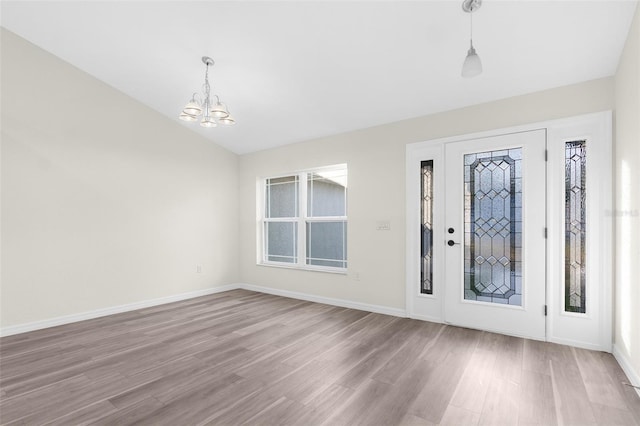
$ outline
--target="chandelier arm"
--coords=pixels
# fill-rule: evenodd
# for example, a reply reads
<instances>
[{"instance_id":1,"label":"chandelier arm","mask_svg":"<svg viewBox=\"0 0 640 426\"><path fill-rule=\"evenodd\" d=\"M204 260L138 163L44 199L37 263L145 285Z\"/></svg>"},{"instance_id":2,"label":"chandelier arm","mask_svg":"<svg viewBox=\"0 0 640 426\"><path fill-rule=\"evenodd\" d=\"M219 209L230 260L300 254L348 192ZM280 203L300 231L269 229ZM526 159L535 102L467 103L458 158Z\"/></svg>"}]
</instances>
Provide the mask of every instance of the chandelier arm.
<instances>
[{"instance_id":1,"label":"chandelier arm","mask_svg":"<svg viewBox=\"0 0 640 426\"><path fill-rule=\"evenodd\" d=\"M201 105L202 105L202 98L199 93L195 92L194 92L192 96L192 100L195 100L197 102Z\"/></svg>"}]
</instances>

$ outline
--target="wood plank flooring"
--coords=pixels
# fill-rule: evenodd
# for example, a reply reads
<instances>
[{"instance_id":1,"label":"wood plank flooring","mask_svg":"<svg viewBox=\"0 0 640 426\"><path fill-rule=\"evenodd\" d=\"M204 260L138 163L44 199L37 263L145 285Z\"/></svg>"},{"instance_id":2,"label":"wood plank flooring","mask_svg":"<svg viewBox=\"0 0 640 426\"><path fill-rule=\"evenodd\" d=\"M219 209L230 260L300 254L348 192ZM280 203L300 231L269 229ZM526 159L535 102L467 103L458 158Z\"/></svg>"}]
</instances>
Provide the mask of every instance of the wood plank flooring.
<instances>
[{"instance_id":1,"label":"wood plank flooring","mask_svg":"<svg viewBox=\"0 0 640 426\"><path fill-rule=\"evenodd\" d=\"M640 399L633 389L622 384L627 378L610 354L585 350L432 323L381 315L246 291L233 291L8 337L0 339L0 423L36 425L115 424L184 425L501 425L640 425Z\"/></svg>"}]
</instances>

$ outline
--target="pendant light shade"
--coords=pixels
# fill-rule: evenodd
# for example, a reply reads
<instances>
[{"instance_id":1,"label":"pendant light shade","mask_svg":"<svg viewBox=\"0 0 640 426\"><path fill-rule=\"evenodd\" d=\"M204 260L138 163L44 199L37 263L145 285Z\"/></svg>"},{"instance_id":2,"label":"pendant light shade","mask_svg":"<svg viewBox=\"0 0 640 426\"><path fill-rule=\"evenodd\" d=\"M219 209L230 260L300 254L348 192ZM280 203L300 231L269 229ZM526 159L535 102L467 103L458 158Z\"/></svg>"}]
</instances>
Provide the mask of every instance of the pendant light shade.
<instances>
[{"instance_id":1,"label":"pendant light shade","mask_svg":"<svg viewBox=\"0 0 640 426\"><path fill-rule=\"evenodd\" d=\"M179 119L184 121L191 122L197 121L197 116L186 113L184 111L179 115Z\"/></svg>"},{"instance_id":2,"label":"pendant light shade","mask_svg":"<svg viewBox=\"0 0 640 426\"><path fill-rule=\"evenodd\" d=\"M472 44L469 49L462 68L462 77L468 78L476 76L482 73L482 64L480 58L477 54Z\"/></svg>"},{"instance_id":3,"label":"pendant light shade","mask_svg":"<svg viewBox=\"0 0 640 426\"><path fill-rule=\"evenodd\" d=\"M220 119L219 118L219 122L222 124L227 125L235 125L235 119L230 115L226 115L228 116Z\"/></svg>"},{"instance_id":4,"label":"pendant light shade","mask_svg":"<svg viewBox=\"0 0 640 426\"><path fill-rule=\"evenodd\" d=\"M201 122L200 125L203 127L208 128L212 128L217 126L216 120L215 122L212 117L204 117Z\"/></svg>"},{"instance_id":5,"label":"pendant light shade","mask_svg":"<svg viewBox=\"0 0 640 426\"><path fill-rule=\"evenodd\" d=\"M213 117L220 118L224 118L229 116L229 114L226 105L222 103L218 102L211 110L211 114Z\"/></svg>"},{"instance_id":6,"label":"pendant light shade","mask_svg":"<svg viewBox=\"0 0 640 426\"><path fill-rule=\"evenodd\" d=\"M198 116L202 113L202 109L198 103L195 99L195 97L193 97L186 105L182 112L185 114L194 116Z\"/></svg>"}]
</instances>

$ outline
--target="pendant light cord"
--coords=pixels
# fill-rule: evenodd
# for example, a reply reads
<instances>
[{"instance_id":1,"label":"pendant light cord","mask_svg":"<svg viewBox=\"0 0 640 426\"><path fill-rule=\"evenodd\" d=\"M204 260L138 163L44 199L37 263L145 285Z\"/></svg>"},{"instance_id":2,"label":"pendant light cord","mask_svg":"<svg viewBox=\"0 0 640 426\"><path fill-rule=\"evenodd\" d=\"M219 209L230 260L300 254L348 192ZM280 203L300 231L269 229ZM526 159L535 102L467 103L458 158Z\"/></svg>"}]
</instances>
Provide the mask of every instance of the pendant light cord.
<instances>
[{"instance_id":1,"label":"pendant light cord","mask_svg":"<svg viewBox=\"0 0 640 426\"><path fill-rule=\"evenodd\" d=\"M471 9L469 15L470 13L470 42L471 46L473 46L472 42L473 34L473 9Z\"/></svg>"}]
</instances>

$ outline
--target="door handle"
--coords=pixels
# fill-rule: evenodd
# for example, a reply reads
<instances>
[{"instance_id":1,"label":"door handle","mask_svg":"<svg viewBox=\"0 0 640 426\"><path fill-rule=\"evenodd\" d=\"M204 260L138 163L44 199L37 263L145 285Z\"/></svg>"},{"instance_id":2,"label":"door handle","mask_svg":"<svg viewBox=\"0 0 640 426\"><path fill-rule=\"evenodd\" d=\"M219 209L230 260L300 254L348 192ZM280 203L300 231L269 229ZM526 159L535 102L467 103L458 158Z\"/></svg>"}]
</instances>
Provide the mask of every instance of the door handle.
<instances>
[{"instance_id":1,"label":"door handle","mask_svg":"<svg viewBox=\"0 0 640 426\"><path fill-rule=\"evenodd\" d=\"M448 240L447 243L448 246L460 245L460 243L457 243L452 240Z\"/></svg>"}]
</instances>

